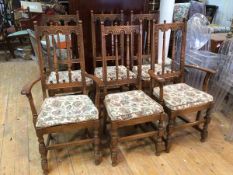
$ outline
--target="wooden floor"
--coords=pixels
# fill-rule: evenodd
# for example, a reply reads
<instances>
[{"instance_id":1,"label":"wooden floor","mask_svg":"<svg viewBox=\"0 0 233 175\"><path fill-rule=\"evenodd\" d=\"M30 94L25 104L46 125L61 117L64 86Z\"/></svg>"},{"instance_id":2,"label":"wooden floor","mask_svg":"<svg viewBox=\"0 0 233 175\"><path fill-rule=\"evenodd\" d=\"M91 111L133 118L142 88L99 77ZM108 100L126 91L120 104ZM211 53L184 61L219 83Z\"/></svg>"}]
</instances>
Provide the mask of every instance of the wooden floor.
<instances>
[{"instance_id":1,"label":"wooden floor","mask_svg":"<svg viewBox=\"0 0 233 175\"><path fill-rule=\"evenodd\" d=\"M170 154L163 152L159 157L155 156L154 144L149 140L142 140L125 143L120 145L120 161L119 166L112 168L109 153L109 149L105 149L102 163L98 166L94 166L93 158L92 146L74 147L67 147L66 149L49 152L49 163L50 175L77 175L81 174L92 175L94 174L107 175L111 174L116 175L141 175L145 174L160 175L222 175L233 175L233 143L225 141L224 136L226 133L227 122L225 118L219 114L214 114L212 122L209 129L209 140L205 143L201 143L199 133L191 129L176 134ZM32 118L28 103L25 97L20 95L20 90L25 83L34 79L38 73L38 69L36 65L33 61L18 61L14 60L9 62L0 62L0 175L37 175L42 174L40 163L40 156L38 152L38 147L37 140L32 123ZM33 91L35 95L35 101L39 107L43 99L42 98L39 84Z\"/></svg>"}]
</instances>

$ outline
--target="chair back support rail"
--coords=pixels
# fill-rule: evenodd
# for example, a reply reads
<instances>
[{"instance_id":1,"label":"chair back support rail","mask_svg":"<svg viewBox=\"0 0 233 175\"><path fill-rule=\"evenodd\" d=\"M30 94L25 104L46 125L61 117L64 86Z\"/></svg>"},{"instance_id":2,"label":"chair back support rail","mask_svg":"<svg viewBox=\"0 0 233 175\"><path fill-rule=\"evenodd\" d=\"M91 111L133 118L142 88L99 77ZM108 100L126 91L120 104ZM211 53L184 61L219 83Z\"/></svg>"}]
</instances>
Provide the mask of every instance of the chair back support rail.
<instances>
[{"instance_id":1,"label":"chair back support rail","mask_svg":"<svg viewBox=\"0 0 233 175\"><path fill-rule=\"evenodd\" d=\"M37 39L38 50L39 62L41 77L44 98L46 95L46 90L61 89L67 88L78 87L82 88L83 93L86 94L85 68L84 50L83 39L82 23L80 20L77 26L38 26L35 22L36 41ZM80 67L80 77L74 79L73 76L74 73L73 66L75 64ZM75 38L77 41L77 45L73 45L72 39ZM66 74L66 79L62 77L62 73L60 75L60 71L64 73ZM61 37L63 37L63 45L61 42ZM43 50L45 50L47 54L43 54ZM75 49L77 54L73 54ZM44 44L41 44L43 40ZM52 78L48 79L52 76Z\"/></svg>"},{"instance_id":2,"label":"chair back support rail","mask_svg":"<svg viewBox=\"0 0 233 175\"><path fill-rule=\"evenodd\" d=\"M142 50L142 21L140 21L140 25L133 25L111 26L105 26L103 21L101 23L102 57L102 61L101 59L103 69L102 70L103 80L106 86L117 86L133 84L138 85L138 88L141 89L141 83L140 79L141 75ZM137 76L131 76L131 69L134 64L134 60L135 56L138 63L138 72ZM115 66L114 70L112 73L116 75L115 79L109 80L108 77L108 72L107 66ZM106 47L110 46L106 44L108 39L112 40L111 41L111 51ZM120 77L120 74L124 74L127 76ZM124 67L123 70L120 66ZM134 38L134 40L131 39ZM111 59L108 58L111 57Z\"/></svg>"},{"instance_id":3,"label":"chair back support rail","mask_svg":"<svg viewBox=\"0 0 233 175\"><path fill-rule=\"evenodd\" d=\"M101 54L101 31L100 26L101 28L101 22L103 22L105 26L122 25L124 24L124 17L123 10L119 11L121 12L117 14L110 13L106 14L101 13L99 14L95 14L93 10L91 12L91 23L92 41L92 45L93 61L93 65L94 69L95 69L98 63L102 61ZM109 44L115 41L113 39L112 37L108 42L110 42ZM112 59L112 57L108 57L108 59ZM111 50L113 50L113 48L108 48ZM122 41L122 38L121 39Z\"/></svg>"}]
</instances>

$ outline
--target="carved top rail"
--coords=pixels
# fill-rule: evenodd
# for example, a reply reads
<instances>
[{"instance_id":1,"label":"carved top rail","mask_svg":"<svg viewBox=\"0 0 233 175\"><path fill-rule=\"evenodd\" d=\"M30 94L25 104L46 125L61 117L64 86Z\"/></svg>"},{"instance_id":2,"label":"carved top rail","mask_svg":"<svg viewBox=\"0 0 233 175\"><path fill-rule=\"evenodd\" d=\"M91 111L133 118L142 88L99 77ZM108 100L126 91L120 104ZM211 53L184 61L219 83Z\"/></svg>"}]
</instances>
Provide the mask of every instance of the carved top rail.
<instances>
[{"instance_id":1,"label":"carved top rail","mask_svg":"<svg viewBox=\"0 0 233 175\"><path fill-rule=\"evenodd\" d=\"M77 24L79 21L79 13L77 10L76 15L49 15L43 14L40 22L40 25L48 25L52 23L54 26L54 24L57 25L62 25L61 23L63 23L63 25L68 25L69 23L73 22Z\"/></svg>"},{"instance_id":2,"label":"carved top rail","mask_svg":"<svg viewBox=\"0 0 233 175\"><path fill-rule=\"evenodd\" d=\"M118 35L123 33L124 34L140 33L140 26L138 25L125 26L127 25L123 26L107 26L103 29L105 30L101 32L103 32L107 35L108 34ZM103 22L100 23L103 25Z\"/></svg>"}]
</instances>

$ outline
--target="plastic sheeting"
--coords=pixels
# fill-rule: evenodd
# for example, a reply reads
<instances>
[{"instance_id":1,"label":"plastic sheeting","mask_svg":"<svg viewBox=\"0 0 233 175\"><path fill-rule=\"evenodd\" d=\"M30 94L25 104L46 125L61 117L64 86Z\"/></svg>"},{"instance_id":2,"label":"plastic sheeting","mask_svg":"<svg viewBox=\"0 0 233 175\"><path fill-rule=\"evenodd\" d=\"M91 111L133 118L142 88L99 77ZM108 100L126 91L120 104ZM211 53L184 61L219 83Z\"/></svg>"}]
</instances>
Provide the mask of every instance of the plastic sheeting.
<instances>
[{"instance_id":1,"label":"plastic sheeting","mask_svg":"<svg viewBox=\"0 0 233 175\"><path fill-rule=\"evenodd\" d=\"M191 64L198 65L202 67L213 69L217 72L211 80L209 84L209 93L213 95L215 100L215 105L214 110L223 112L230 117L230 127L225 139L233 141L233 86L233 40L226 40L221 46L218 54L213 53L208 51L209 44L211 31L208 28L208 23L206 17L200 14L195 14L188 22L187 31L186 64ZM203 80L206 74L194 69L186 69L185 77L186 83L198 89L202 89ZM178 38L177 44L180 48L179 40ZM180 38L179 33L177 33L177 37ZM177 58L179 58L179 53L177 53Z\"/></svg>"},{"instance_id":2,"label":"plastic sheeting","mask_svg":"<svg viewBox=\"0 0 233 175\"><path fill-rule=\"evenodd\" d=\"M187 40L186 44L187 50L193 49L194 50L198 50L204 47L207 47L208 50L208 43L210 40L211 35L211 31L209 27L207 26L210 24L208 20L204 15L197 13L196 13L188 20L187 25Z\"/></svg>"}]
</instances>

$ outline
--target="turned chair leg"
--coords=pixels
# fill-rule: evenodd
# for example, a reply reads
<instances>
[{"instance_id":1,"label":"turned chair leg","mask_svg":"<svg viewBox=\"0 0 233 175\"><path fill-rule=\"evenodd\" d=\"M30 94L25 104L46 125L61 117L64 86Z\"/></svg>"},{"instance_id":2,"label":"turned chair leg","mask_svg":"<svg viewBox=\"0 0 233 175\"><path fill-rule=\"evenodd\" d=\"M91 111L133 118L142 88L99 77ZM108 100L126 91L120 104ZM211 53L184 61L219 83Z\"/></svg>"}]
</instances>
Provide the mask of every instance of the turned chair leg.
<instances>
[{"instance_id":1,"label":"turned chair leg","mask_svg":"<svg viewBox=\"0 0 233 175\"><path fill-rule=\"evenodd\" d=\"M118 137L117 128L111 128L111 154L112 166L116 166L118 162L117 163L118 159L118 146L117 148L118 142Z\"/></svg>"},{"instance_id":2,"label":"turned chair leg","mask_svg":"<svg viewBox=\"0 0 233 175\"><path fill-rule=\"evenodd\" d=\"M208 136L208 124L209 124L211 120L210 116L211 110L213 108L209 108L208 110L207 108L206 114L204 118L205 120L203 128L201 134L201 142L205 142Z\"/></svg>"},{"instance_id":3,"label":"turned chair leg","mask_svg":"<svg viewBox=\"0 0 233 175\"><path fill-rule=\"evenodd\" d=\"M47 150L45 146L43 135L37 134L38 136L39 147L39 151L41 155L41 164L44 175L47 175L48 173L48 167L47 154Z\"/></svg>"},{"instance_id":4,"label":"turned chair leg","mask_svg":"<svg viewBox=\"0 0 233 175\"><path fill-rule=\"evenodd\" d=\"M156 155L159 156L162 149L162 137L164 132L163 125L163 118L161 117L159 121L158 134L156 143L155 148L156 146Z\"/></svg>"},{"instance_id":5,"label":"turned chair leg","mask_svg":"<svg viewBox=\"0 0 233 175\"><path fill-rule=\"evenodd\" d=\"M196 117L196 121L199 121L201 117L201 111L198 111Z\"/></svg>"},{"instance_id":6,"label":"turned chair leg","mask_svg":"<svg viewBox=\"0 0 233 175\"><path fill-rule=\"evenodd\" d=\"M98 165L101 163L101 158L102 160L101 156L102 158L100 150L100 141L99 132L99 128L95 128L94 133L94 152L95 160L95 164Z\"/></svg>"},{"instance_id":7,"label":"turned chair leg","mask_svg":"<svg viewBox=\"0 0 233 175\"><path fill-rule=\"evenodd\" d=\"M169 115L169 119L167 127L167 131L166 146L166 152L169 153L170 152L171 144L171 138L172 132L175 122L176 117L170 116Z\"/></svg>"}]
</instances>

